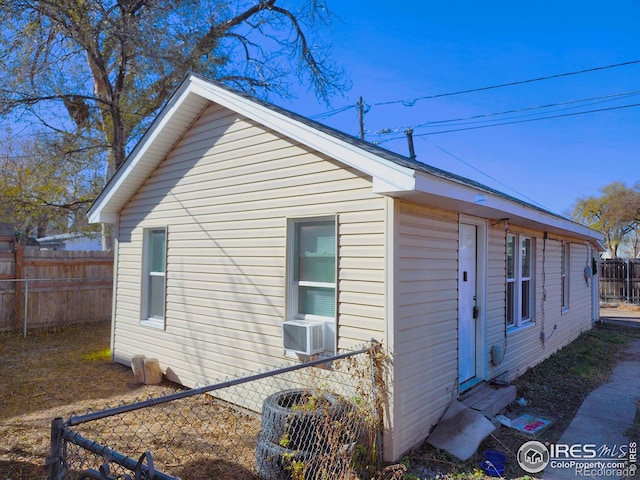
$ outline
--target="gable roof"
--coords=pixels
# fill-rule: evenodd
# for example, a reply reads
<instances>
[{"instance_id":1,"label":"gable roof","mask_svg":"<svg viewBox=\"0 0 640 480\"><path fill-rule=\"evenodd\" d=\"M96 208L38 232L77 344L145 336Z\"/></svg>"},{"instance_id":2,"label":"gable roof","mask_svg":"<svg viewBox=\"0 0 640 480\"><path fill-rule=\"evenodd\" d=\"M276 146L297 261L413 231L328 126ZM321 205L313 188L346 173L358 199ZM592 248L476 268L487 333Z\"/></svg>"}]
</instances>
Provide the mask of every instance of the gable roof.
<instances>
[{"instance_id":1,"label":"gable roof","mask_svg":"<svg viewBox=\"0 0 640 480\"><path fill-rule=\"evenodd\" d=\"M524 226L580 238L603 250L600 233L546 210L469 179L408 158L359 139L228 87L218 82L196 74L188 74L151 125L145 134L90 207L88 214L90 223L116 223L120 211L210 103L214 103L248 118L289 138L339 161L371 177L373 193L392 196L451 209L464 213L491 219L506 219Z\"/></svg>"}]
</instances>

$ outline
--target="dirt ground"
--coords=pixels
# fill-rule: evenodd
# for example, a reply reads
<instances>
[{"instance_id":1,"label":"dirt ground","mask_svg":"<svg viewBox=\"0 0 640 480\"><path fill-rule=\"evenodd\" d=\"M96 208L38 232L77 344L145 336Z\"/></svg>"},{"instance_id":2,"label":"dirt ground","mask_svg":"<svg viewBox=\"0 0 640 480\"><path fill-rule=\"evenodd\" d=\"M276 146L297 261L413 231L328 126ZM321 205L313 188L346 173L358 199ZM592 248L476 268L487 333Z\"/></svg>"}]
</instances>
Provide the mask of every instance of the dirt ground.
<instances>
[{"instance_id":1,"label":"dirt ground","mask_svg":"<svg viewBox=\"0 0 640 480\"><path fill-rule=\"evenodd\" d=\"M0 395L0 480L44 479L47 475L45 461L49 448L51 420L56 417L67 417L74 413L82 414L90 409L98 410L119 404L175 391L175 385L147 386L136 384L130 368L111 362L108 353L110 323L101 323L47 331L31 332L25 340L20 333L0 333L0 376L2 385Z\"/></svg>"},{"instance_id":2,"label":"dirt ground","mask_svg":"<svg viewBox=\"0 0 640 480\"><path fill-rule=\"evenodd\" d=\"M0 398L0 480L43 479L48 475L44 465L48 453L51 421L54 417L67 417L72 414L79 414L174 392L179 387L168 382L158 386L146 386L135 383L130 368L110 362L108 349L109 324L99 324L63 328L56 331L32 333L25 340L20 334L0 333L0 377L2 381ZM640 338L640 329L606 324L599 325L576 341L518 379L516 383L518 398L523 396L536 411L557 418L557 422L541 436L543 441L555 442L568 425L588 393L606 381L624 344L632 338ZM478 455L467 462L461 462L426 445L402 459L408 470L405 475L406 479L443 478L483 478L478 466L481 460ZM531 437L502 426L480 446L479 452L489 448L501 450L513 459L519 447ZM510 462L505 478L521 478L525 474Z\"/></svg>"}]
</instances>

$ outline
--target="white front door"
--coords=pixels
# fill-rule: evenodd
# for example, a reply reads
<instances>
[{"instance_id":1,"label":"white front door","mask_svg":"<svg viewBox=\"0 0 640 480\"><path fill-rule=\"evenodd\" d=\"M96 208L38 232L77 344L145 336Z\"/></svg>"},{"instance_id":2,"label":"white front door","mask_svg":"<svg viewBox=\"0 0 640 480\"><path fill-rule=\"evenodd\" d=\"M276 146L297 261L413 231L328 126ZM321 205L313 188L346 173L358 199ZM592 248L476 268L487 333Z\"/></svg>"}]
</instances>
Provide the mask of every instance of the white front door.
<instances>
[{"instance_id":1,"label":"white front door","mask_svg":"<svg viewBox=\"0 0 640 480\"><path fill-rule=\"evenodd\" d=\"M478 330L477 326L478 308L478 276L477 272L478 258L478 238L476 225L461 223L459 234L458 295L458 341L459 385L476 378L477 372L477 342Z\"/></svg>"}]
</instances>

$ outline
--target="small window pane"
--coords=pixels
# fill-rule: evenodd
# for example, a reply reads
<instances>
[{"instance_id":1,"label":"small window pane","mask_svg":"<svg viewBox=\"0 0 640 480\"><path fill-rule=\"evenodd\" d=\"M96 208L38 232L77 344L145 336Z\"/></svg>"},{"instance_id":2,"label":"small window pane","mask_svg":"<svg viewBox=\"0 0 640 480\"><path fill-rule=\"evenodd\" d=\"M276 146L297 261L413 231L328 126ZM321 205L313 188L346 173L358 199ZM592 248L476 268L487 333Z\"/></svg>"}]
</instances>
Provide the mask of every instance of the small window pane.
<instances>
[{"instance_id":1,"label":"small window pane","mask_svg":"<svg viewBox=\"0 0 640 480\"><path fill-rule=\"evenodd\" d=\"M527 278L531 276L531 240L528 238L523 238L521 242L522 260L522 276Z\"/></svg>"},{"instance_id":2,"label":"small window pane","mask_svg":"<svg viewBox=\"0 0 640 480\"><path fill-rule=\"evenodd\" d=\"M521 316L522 320L528 320L530 317L530 310L531 306L530 301L530 282L531 281L527 280L522 281L521 304Z\"/></svg>"},{"instance_id":3,"label":"small window pane","mask_svg":"<svg viewBox=\"0 0 640 480\"><path fill-rule=\"evenodd\" d=\"M507 278L511 279L515 278L515 237L509 234L507 237L507 246L506 244L507 252L506 250L507 256Z\"/></svg>"},{"instance_id":4,"label":"small window pane","mask_svg":"<svg viewBox=\"0 0 640 480\"><path fill-rule=\"evenodd\" d=\"M165 247L166 239L165 230L154 230L149 233L149 272L165 272Z\"/></svg>"},{"instance_id":5,"label":"small window pane","mask_svg":"<svg viewBox=\"0 0 640 480\"><path fill-rule=\"evenodd\" d=\"M300 286L298 290L298 299L299 313L305 315L314 315L326 317L335 317L335 291L333 288L307 287Z\"/></svg>"},{"instance_id":6,"label":"small window pane","mask_svg":"<svg viewBox=\"0 0 640 480\"><path fill-rule=\"evenodd\" d=\"M336 249L335 222L305 222L296 224L296 280L300 281L326 283L335 283L335 265Z\"/></svg>"},{"instance_id":7,"label":"small window pane","mask_svg":"<svg viewBox=\"0 0 640 480\"><path fill-rule=\"evenodd\" d=\"M164 303L165 281L165 277L161 275L149 275L149 293L148 316L151 318L164 318Z\"/></svg>"},{"instance_id":8,"label":"small window pane","mask_svg":"<svg viewBox=\"0 0 640 480\"><path fill-rule=\"evenodd\" d=\"M507 282L506 303L506 319L507 325L515 325L515 282Z\"/></svg>"}]
</instances>

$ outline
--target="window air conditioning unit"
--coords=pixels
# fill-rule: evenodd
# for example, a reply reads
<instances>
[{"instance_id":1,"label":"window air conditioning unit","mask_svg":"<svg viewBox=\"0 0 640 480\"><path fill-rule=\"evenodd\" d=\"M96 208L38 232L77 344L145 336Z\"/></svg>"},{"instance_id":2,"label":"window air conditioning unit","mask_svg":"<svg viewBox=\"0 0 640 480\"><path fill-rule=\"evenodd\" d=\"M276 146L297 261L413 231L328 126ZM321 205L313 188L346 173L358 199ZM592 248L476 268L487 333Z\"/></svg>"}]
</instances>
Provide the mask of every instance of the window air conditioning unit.
<instances>
[{"instance_id":1,"label":"window air conditioning unit","mask_svg":"<svg viewBox=\"0 0 640 480\"><path fill-rule=\"evenodd\" d=\"M288 321L283 323L283 334L282 336L284 349L291 352L307 355L312 355L324 351L324 331L325 325L321 322L295 321Z\"/></svg>"}]
</instances>

